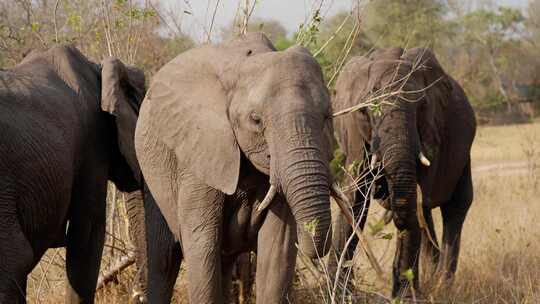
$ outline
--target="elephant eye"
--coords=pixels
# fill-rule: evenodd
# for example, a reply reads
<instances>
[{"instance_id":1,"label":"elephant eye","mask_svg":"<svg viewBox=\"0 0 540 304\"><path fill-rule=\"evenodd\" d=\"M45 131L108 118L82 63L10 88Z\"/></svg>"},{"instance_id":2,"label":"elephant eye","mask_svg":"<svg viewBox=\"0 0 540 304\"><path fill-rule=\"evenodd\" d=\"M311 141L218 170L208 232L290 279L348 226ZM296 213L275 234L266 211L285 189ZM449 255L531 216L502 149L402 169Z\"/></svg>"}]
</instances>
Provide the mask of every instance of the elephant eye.
<instances>
[{"instance_id":1,"label":"elephant eye","mask_svg":"<svg viewBox=\"0 0 540 304\"><path fill-rule=\"evenodd\" d=\"M250 118L253 123L257 125L260 125L261 124L261 120L260 116L253 112L250 114Z\"/></svg>"}]
</instances>

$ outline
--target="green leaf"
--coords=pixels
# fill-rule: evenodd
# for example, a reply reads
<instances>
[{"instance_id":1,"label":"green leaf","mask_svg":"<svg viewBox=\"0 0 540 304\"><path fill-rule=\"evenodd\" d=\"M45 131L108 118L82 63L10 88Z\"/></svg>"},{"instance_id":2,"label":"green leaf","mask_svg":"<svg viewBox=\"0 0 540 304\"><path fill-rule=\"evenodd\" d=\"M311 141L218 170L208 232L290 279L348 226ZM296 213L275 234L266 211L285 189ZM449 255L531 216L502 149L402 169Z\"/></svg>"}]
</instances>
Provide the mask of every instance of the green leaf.
<instances>
[{"instance_id":1,"label":"green leaf","mask_svg":"<svg viewBox=\"0 0 540 304\"><path fill-rule=\"evenodd\" d=\"M37 22L32 22L31 25L31 30L34 32L38 32L40 27L40 24Z\"/></svg>"},{"instance_id":2,"label":"green leaf","mask_svg":"<svg viewBox=\"0 0 540 304\"><path fill-rule=\"evenodd\" d=\"M410 282L412 282L414 279L414 274L413 270L409 268L410 269L408 269L402 274L405 279Z\"/></svg>"},{"instance_id":3,"label":"green leaf","mask_svg":"<svg viewBox=\"0 0 540 304\"><path fill-rule=\"evenodd\" d=\"M342 268L351 268L355 265L354 264L353 260L349 260L342 263Z\"/></svg>"},{"instance_id":4,"label":"green leaf","mask_svg":"<svg viewBox=\"0 0 540 304\"><path fill-rule=\"evenodd\" d=\"M399 231L398 237L401 238L405 237L408 233L408 230L406 229L404 230L400 232Z\"/></svg>"},{"instance_id":5,"label":"green leaf","mask_svg":"<svg viewBox=\"0 0 540 304\"><path fill-rule=\"evenodd\" d=\"M376 235L384 229L385 225L384 220L380 220L374 223L368 223L368 225L370 229L370 233L373 237L374 236Z\"/></svg>"},{"instance_id":6,"label":"green leaf","mask_svg":"<svg viewBox=\"0 0 540 304\"><path fill-rule=\"evenodd\" d=\"M312 235L312 237L314 237L317 225L318 225L320 219L316 218L311 221L306 223L305 222L305 227L306 231Z\"/></svg>"},{"instance_id":7,"label":"green leaf","mask_svg":"<svg viewBox=\"0 0 540 304\"><path fill-rule=\"evenodd\" d=\"M384 234L381 238L387 240L392 240L393 236L393 233L388 233Z\"/></svg>"}]
</instances>

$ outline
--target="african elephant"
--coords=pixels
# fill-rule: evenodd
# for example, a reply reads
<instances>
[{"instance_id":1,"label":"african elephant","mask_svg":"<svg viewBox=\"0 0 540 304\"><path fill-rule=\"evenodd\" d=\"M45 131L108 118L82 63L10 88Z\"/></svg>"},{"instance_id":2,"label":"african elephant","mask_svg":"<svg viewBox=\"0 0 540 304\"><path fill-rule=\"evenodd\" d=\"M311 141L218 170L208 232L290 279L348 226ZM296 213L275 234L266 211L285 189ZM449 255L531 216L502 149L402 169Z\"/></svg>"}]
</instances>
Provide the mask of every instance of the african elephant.
<instances>
[{"instance_id":1,"label":"african elephant","mask_svg":"<svg viewBox=\"0 0 540 304\"><path fill-rule=\"evenodd\" d=\"M68 279L66 301L70 303L92 303L99 270L105 234L105 205L108 180L112 180L120 191L131 192L140 189L140 170L135 156L133 138L139 105L145 93L144 74L139 70L126 66L117 59L107 58L100 65L90 62L73 46L55 46L47 51L30 53L21 63L10 69L0 72L0 285L0 303L25 303L27 276L48 248L65 246L67 275Z\"/></svg>"},{"instance_id":2,"label":"african elephant","mask_svg":"<svg viewBox=\"0 0 540 304\"><path fill-rule=\"evenodd\" d=\"M375 180L375 196L386 202L383 206L392 211L393 222L399 231L397 235L397 247L393 265L392 296L405 296L412 276L406 274L413 270L413 288L418 291L418 265L421 239L434 264L438 263L437 271L448 279L456 272L462 226L473 198L473 189L471 179L470 150L475 135L476 123L472 108L463 90L455 80L445 73L433 53L426 48L415 48L405 51L399 47L377 51L366 57L354 57L344 68L337 80L332 104L335 112L363 103L372 102L378 95L381 100L356 112L334 118L334 125L340 145L346 157L347 167L355 161L362 161L367 150L370 160L359 167L362 172L382 170L383 177ZM370 174L360 174L365 177L358 181L353 205L353 209L363 229L367 212L361 213L362 209L369 208L370 196L366 188L375 177ZM346 239L351 232L344 219L338 219L333 236L333 248L344 248ZM435 207L440 207L444 226L441 251L439 256L431 213ZM347 250L346 255L351 258L357 239ZM422 200L417 205L417 184L421 190Z\"/></svg>"},{"instance_id":3,"label":"african elephant","mask_svg":"<svg viewBox=\"0 0 540 304\"><path fill-rule=\"evenodd\" d=\"M135 138L137 156L154 202L145 201L148 248L148 298L150 303L169 303L181 259L185 257L190 302L195 303L222 303L227 296L233 262L239 253L257 249L256 293L258 303L281 303L285 298L294 273L297 248L309 257L324 256L328 249L331 229L329 199L331 180L329 173L330 143L332 131L329 96L323 80L320 67L308 51L301 47L294 47L284 51L277 51L263 34L252 33L218 45L206 45L184 52L162 68L155 76L141 107Z\"/></svg>"}]
</instances>

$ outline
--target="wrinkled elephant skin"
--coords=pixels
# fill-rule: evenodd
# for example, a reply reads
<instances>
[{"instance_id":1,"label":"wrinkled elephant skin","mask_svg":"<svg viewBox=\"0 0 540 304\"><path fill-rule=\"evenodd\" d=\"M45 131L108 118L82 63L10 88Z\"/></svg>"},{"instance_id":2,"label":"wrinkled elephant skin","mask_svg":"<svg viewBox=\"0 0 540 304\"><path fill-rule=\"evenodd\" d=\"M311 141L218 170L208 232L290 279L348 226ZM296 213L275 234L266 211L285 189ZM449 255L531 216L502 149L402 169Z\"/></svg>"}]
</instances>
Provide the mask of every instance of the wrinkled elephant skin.
<instances>
[{"instance_id":1,"label":"wrinkled elephant skin","mask_svg":"<svg viewBox=\"0 0 540 304\"><path fill-rule=\"evenodd\" d=\"M180 260L185 257L190 303L222 303L228 296L232 263L239 253L257 249L257 303L279 303L284 301L293 276L297 248L309 257L322 256L328 251L330 237L329 168L332 127L329 96L324 84L320 67L308 51L298 46L278 52L264 35L255 32L218 45L205 45L183 53L166 65L155 75L141 109L135 137L137 154L144 176L155 202L151 204L146 202L148 253L148 298L150 303L169 303ZM269 202L268 208L258 211L258 203ZM267 190L271 195L264 200Z\"/></svg>"},{"instance_id":2,"label":"wrinkled elephant skin","mask_svg":"<svg viewBox=\"0 0 540 304\"><path fill-rule=\"evenodd\" d=\"M105 234L105 211L107 180L113 181L119 190L129 192L139 189L139 170L134 153L133 136L137 115L137 109L144 95L144 76L141 71L126 66L117 59L107 58L99 65L90 62L76 48L69 46L56 46L45 52L33 52L15 67L0 72L0 303L25 303L27 276L48 248L66 245L67 303L92 303L99 270Z\"/></svg>"}]
</instances>

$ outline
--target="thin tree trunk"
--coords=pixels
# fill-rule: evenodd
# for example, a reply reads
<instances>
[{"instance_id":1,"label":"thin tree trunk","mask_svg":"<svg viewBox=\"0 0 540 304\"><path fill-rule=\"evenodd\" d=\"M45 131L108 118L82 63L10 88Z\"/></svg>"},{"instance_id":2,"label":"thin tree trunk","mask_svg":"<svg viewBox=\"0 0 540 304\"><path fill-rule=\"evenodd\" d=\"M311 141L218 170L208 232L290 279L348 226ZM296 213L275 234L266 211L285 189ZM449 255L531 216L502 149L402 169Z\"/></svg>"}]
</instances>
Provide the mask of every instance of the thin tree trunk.
<instances>
[{"instance_id":1,"label":"thin tree trunk","mask_svg":"<svg viewBox=\"0 0 540 304\"><path fill-rule=\"evenodd\" d=\"M495 56L494 52L491 48L489 51L489 60L491 68L492 68L495 75L498 88L499 91L503 97L504 101L507 105L507 111L509 114L512 110L512 104L507 92L505 88L504 87L502 80L501 75L495 61Z\"/></svg>"}]
</instances>

